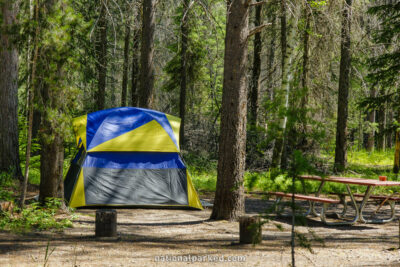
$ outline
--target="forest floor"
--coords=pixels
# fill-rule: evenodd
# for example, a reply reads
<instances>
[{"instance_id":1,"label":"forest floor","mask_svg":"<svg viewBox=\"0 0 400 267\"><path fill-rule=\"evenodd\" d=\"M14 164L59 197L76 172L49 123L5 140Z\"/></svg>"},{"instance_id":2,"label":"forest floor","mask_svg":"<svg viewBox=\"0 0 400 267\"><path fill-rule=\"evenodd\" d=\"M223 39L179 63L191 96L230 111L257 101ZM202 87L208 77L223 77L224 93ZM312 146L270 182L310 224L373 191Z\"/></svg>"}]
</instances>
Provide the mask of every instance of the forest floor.
<instances>
[{"instance_id":1,"label":"forest floor","mask_svg":"<svg viewBox=\"0 0 400 267\"><path fill-rule=\"evenodd\" d=\"M76 210L77 217L74 221L74 227L66 229L62 232L40 232L25 234L15 234L4 231L0 231L0 266L44 266L46 251L52 252L48 259L48 266L183 266L190 264L198 266L290 266L291 261L290 234L290 219L274 219L263 225L263 240L261 245L238 245L239 231L238 222L218 221L209 221L210 209L201 211L179 210L123 209L118 211L118 239L96 239L94 236L95 210ZM332 227L322 224L318 218L307 219L307 226L296 226L296 231L304 234L310 239L312 252L309 249L296 245L296 266L400 266L400 251L396 249L398 245L399 224L397 220L383 225L357 224L353 226ZM246 199L246 214L257 214L270 206L272 202L249 195ZM201 195L202 199L212 202L211 195ZM190 262L171 262L176 255L176 260L190 260Z\"/></svg>"}]
</instances>

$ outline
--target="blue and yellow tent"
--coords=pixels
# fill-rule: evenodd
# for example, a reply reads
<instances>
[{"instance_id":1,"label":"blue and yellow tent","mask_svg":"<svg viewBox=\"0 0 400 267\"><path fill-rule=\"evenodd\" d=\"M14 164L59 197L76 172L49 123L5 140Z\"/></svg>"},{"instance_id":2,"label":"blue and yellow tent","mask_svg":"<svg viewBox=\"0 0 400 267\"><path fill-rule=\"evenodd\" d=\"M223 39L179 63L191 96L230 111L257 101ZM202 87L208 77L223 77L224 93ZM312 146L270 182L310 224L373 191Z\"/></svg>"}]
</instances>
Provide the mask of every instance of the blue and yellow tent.
<instances>
[{"instance_id":1,"label":"blue and yellow tent","mask_svg":"<svg viewBox=\"0 0 400 267\"><path fill-rule=\"evenodd\" d=\"M152 110L139 108L123 107L104 110L88 114L74 119L73 125L79 150L73 161L64 181L64 188L65 198L70 207L113 206L144 207L183 207L203 209L186 167L179 154L179 137L180 119L176 117Z\"/></svg>"}]
</instances>

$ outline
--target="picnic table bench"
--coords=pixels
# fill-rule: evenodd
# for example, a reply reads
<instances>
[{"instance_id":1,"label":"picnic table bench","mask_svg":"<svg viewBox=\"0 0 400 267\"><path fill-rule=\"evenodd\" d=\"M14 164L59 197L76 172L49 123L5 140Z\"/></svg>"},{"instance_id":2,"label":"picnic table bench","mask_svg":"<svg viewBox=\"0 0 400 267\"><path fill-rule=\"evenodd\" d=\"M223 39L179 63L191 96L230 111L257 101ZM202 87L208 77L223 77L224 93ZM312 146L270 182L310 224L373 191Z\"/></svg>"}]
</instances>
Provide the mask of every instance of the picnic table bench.
<instances>
[{"instance_id":1,"label":"picnic table bench","mask_svg":"<svg viewBox=\"0 0 400 267\"><path fill-rule=\"evenodd\" d=\"M321 197L295 193L294 195L295 199L304 200L305 200L309 202L309 207L307 211L302 215L307 216L311 213L312 209L312 203L315 202L323 203L326 207L330 204L338 204L342 201L340 200ZM247 193L253 194L268 195L268 196L272 195L276 196L276 204L278 204L282 198L292 198L293 194L292 193L278 192L249 192ZM324 216L324 213L323 215L319 214L317 215L319 216ZM276 205L276 212L278 207Z\"/></svg>"},{"instance_id":2,"label":"picnic table bench","mask_svg":"<svg viewBox=\"0 0 400 267\"><path fill-rule=\"evenodd\" d=\"M317 202L321 203L327 208L329 204L339 204L340 200L321 197L306 195L302 194L298 194L279 192L268 192L269 195L275 195L277 198L276 202L279 203L282 198L292 198L294 194L295 199L303 200L307 200L309 203L309 207L305 214L303 215L305 216L309 215L312 211L313 204L311 203ZM321 218L322 221L325 215L325 214L320 213L322 214L318 214Z\"/></svg>"},{"instance_id":3,"label":"picnic table bench","mask_svg":"<svg viewBox=\"0 0 400 267\"><path fill-rule=\"evenodd\" d=\"M392 221L395 217L395 201L400 199L392 196L378 196L372 194L373 190L376 186L400 186L400 182L392 181L384 181L369 179L346 177L331 176L325 177L316 176L308 175L302 175L298 178L319 181L320 184L315 196L319 196L325 183L330 182L341 183L346 185L347 195L350 197L351 203L355 210L355 215L352 221L333 222L333 223L325 222L329 225L334 225L353 224L359 221L366 223L384 223ZM387 219L366 219L363 213L365 206L367 202L370 198L373 199L383 199L384 202L388 201L391 208L391 216ZM349 185L368 186L364 194L354 194ZM356 195L363 198L360 204L358 205L355 199ZM312 205L311 212L315 215L319 215L315 210L313 203L310 204ZM346 201L344 201L344 211L342 215L346 212ZM321 213L325 212L325 207L323 207Z\"/></svg>"}]
</instances>

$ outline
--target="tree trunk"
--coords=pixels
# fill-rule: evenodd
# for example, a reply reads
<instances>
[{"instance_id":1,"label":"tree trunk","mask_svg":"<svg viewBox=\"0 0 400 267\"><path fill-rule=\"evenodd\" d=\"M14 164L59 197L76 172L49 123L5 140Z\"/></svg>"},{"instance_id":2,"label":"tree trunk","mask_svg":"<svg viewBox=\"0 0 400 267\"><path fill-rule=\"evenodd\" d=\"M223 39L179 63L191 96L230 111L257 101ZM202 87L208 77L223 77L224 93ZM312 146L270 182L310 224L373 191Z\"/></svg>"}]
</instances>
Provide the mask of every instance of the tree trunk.
<instances>
[{"instance_id":1,"label":"tree trunk","mask_svg":"<svg viewBox=\"0 0 400 267\"><path fill-rule=\"evenodd\" d=\"M298 122L297 122L290 118L284 137L285 142L283 148L281 160L281 168L285 169L288 165L288 161L293 151L296 149L304 151L307 149L307 122L308 112L307 108L308 100L308 75L309 71L308 67L309 63L309 56L310 22L311 18L310 13L310 7L307 0L303 9L303 17L305 21L305 25L303 33L303 44L302 67L300 86L295 94L301 99L298 101L297 97L290 97L289 104L290 109L289 114L297 114ZM290 66L288 66L289 72L291 71ZM290 84L291 80L290 78L288 82ZM291 54L293 58L293 53L291 53ZM290 42L289 38L288 42Z\"/></svg>"},{"instance_id":2,"label":"tree trunk","mask_svg":"<svg viewBox=\"0 0 400 267\"><path fill-rule=\"evenodd\" d=\"M287 14L286 0L281 0L281 92L285 97L284 109L286 114L289 105L290 85L291 80L293 75L290 73L290 69L292 62L293 53L288 52L288 40L291 41L293 40L294 31L295 27L292 28L288 37L287 34ZM276 168L281 166L282 155L284 147L285 141L286 130L287 120L287 115L285 114L281 119L277 136L274 147L271 166Z\"/></svg>"},{"instance_id":3,"label":"tree trunk","mask_svg":"<svg viewBox=\"0 0 400 267\"><path fill-rule=\"evenodd\" d=\"M140 81L139 102L139 106L145 108L152 108L153 104L154 77L154 67L153 63L154 45L155 18L155 8L156 0L147 0L143 1L142 20L141 57Z\"/></svg>"},{"instance_id":4,"label":"tree trunk","mask_svg":"<svg viewBox=\"0 0 400 267\"><path fill-rule=\"evenodd\" d=\"M250 125L255 126L257 125L257 121L259 105L258 101L259 93L259 81L261 69L261 53L262 47L261 32L257 32L254 36L253 45L254 45L253 64L251 81L249 97L249 121ZM262 5L255 6L255 17L254 26L256 27L261 25L261 17ZM261 0L257 0L258 3Z\"/></svg>"},{"instance_id":5,"label":"tree trunk","mask_svg":"<svg viewBox=\"0 0 400 267\"><path fill-rule=\"evenodd\" d=\"M0 5L0 17L2 21L0 29L0 112L0 171L12 171L12 175L16 178L22 180L22 175L20 165L19 152L18 119L18 53L17 48L14 43L13 36L7 33L16 22L17 6L13 1L3 1Z\"/></svg>"},{"instance_id":6,"label":"tree trunk","mask_svg":"<svg viewBox=\"0 0 400 267\"><path fill-rule=\"evenodd\" d=\"M273 12L269 17L271 20L271 38L269 46L268 56L267 67L267 77L266 75L267 83L268 93L270 101L273 101L275 92L274 91L273 75L274 69L275 56L276 44L276 37L275 39L276 31L276 16Z\"/></svg>"},{"instance_id":7,"label":"tree trunk","mask_svg":"<svg viewBox=\"0 0 400 267\"><path fill-rule=\"evenodd\" d=\"M373 151L374 147L375 139L375 129L374 131L373 127L367 135L367 139L366 150L369 151ZM368 113L368 120L370 124L376 123L375 122L375 110L373 110ZM376 91L374 87L372 87L370 93L370 97L375 97L376 95Z\"/></svg>"},{"instance_id":8,"label":"tree trunk","mask_svg":"<svg viewBox=\"0 0 400 267\"><path fill-rule=\"evenodd\" d=\"M138 97L137 90L138 92L139 74L139 59L138 55L139 55L140 31L138 26L140 23L141 13L140 9L138 9L135 22L136 24L135 29L133 33L132 64L131 83L131 105L134 107L138 106Z\"/></svg>"},{"instance_id":9,"label":"tree trunk","mask_svg":"<svg viewBox=\"0 0 400 267\"><path fill-rule=\"evenodd\" d=\"M393 172L397 174L398 172L399 174L400 166L400 127L397 127L396 131L395 144L395 150L394 165ZM398 116L397 121L400 125L400 109L398 109Z\"/></svg>"},{"instance_id":10,"label":"tree trunk","mask_svg":"<svg viewBox=\"0 0 400 267\"><path fill-rule=\"evenodd\" d=\"M180 148L183 149L185 142L185 126L186 104L187 80L187 56L188 36L189 32L188 25L188 16L189 0L183 0L183 15L181 23L181 74L180 79L181 77L180 84L180 101L179 112L181 120L180 131Z\"/></svg>"},{"instance_id":11,"label":"tree trunk","mask_svg":"<svg viewBox=\"0 0 400 267\"><path fill-rule=\"evenodd\" d=\"M59 129L61 127L58 122L51 118L51 112L53 111L62 112L62 105L60 102L63 98L63 92L55 90L47 83L46 79L41 81L43 86L41 91L40 100L43 105L43 114L39 137L41 148L40 173L39 199L41 203L45 202L47 198L64 198L63 179L63 173L64 151L63 138ZM62 80L63 74L64 76L62 63L58 63L58 71L52 75L59 77L57 80ZM52 60L41 55L43 58L41 64L49 62Z\"/></svg>"},{"instance_id":12,"label":"tree trunk","mask_svg":"<svg viewBox=\"0 0 400 267\"><path fill-rule=\"evenodd\" d=\"M64 191L63 186L63 170L64 152L63 141L61 137L51 128L53 127L47 124L50 122L44 122L46 129L50 135L54 136L54 139L50 141L42 139L41 146L41 167L40 165L41 177L39 191L39 199L42 204L47 198L63 198Z\"/></svg>"},{"instance_id":13,"label":"tree trunk","mask_svg":"<svg viewBox=\"0 0 400 267\"><path fill-rule=\"evenodd\" d=\"M341 50L340 71L339 84L338 103L337 118L336 141L335 155L334 172L340 172L345 169L347 162L347 130L348 108L348 98L350 81L349 76L350 76L351 58L350 48L351 44L350 34L351 30L351 10L352 0L346 0L344 4L343 11L341 39Z\"/></svg>"},{"instance_id":14,"label":"tree trunk","mask_svg":"<svg viewBox=\"0 0 400 267\"><path fill-rule=\"evenodd\" d=\"M248 25L248 11L247 0L233 0L228 2L225 44L224 71L223 89L221 113L221 127L218 166L217 186L211 219L217 219L236 220L244 211L244 194L243 179L245 164L246 127L247 105L247 83L246 76L248 51L247 48L247 40L249 32Z\"/></svg>"},{"instance_id":15,"label":"tree trunk","mask_svg":"<svg viewBox=\"0 0 400 267\"><path fill-rule=\"evenodd\" d=\"M392 109L388 109L387 120L387 125L390 125L390 129L387 129L386 138L386 146L389 150L390 149L393 147L393 132L392 128L394 116L393 111Z\"/></svg>"},{"instance_id":16,"label":"tree trunk","mask_svg":"<svg viewBox=\"0 0 400 267\"><path fill-rule=\"evenodd\" d=\"M106 86L107 64L107 15L106 10L107 0L103 0L98 19L97 28L96 53L97 55L96 66L98 77L98 89L96 103L97 110L101 110L105 108L105 94Z\"/></svg>"},{"instance_id":17,"label":"tree trunk","mask_svg":"<svg viewBox=\"0 0 400 267\"><path fill-rule=\"evenodd\" d=\"M129 54L130 33L130 26L128 21L127 20L125 27L125 35L124 54L123 74L122 86L121 101L121 106L126 106L127 94L128 74Z\"/></svg>"},{"instance_id":18,"label":"tree trunk","mask_svg":"<svg viewBox=\"0 0 400 267\"><path fill-rule=\"evenodd\" d=\"M310 21L311 17L310 15L308 2L307 0L304 9L304 15L306 22L303 39L303 57L302 68L301 85L303 90L301 98L301 107L305 109L308 102L308 74L309 68L308 70L309 54L309 41ZM305 123L306 112L302 112L303 116L302 115L303 131L304 131L306 126Z\"/></svg>"},{"instance_id":19,"label":"tree trunk","mask_svg":"<svg viewBox=\"0 0 400 267\"><path fill-rule=\"evenodd\" d=\"M386 107L387 106L383 105L379 108L378 113L378 132L379 130L377 137L377 150L379 151L383 151L385 150L386 136L385 132L386 128Z\"/></svg>"},{"instance_id":20,"label":"tree trunk","mask_svg":"<svg viewBox=\"0 0 400 267\"><path fill-rule=\"evenodd\" d=\"M63 199L64 195L63 184L63 173L64 151L63 139L64 135L63 122L61 118L65 117L65 112L64 108L71 103L65 103L68 92L65 86L68 82L65 67L70 57L70 52L60 55L56 52L60 44L54 43L38 42L39 52L37 62L37 76L35 84L40 84L40 93L36 99L36 103L38 103L42 114L41 126L39 132L39 140L41 147L40 176L39 197L40 202L44 203L47 198L59 198ZM45 6L41 8L39 18L44 18L40 26L46 28L49 24L48 18L53 18L57 11L56 9L61 1L50 0L45 2ZM61 208L65 208L64 204Z\"/></svg>"},{"instance_id":21,"label":"tree trunk","mask_svg":"<svg viewBox=\"0 0 400 267\"><path fill-rule=\"evenodd\" d=\"M31 154L31 150L33 129L34 104L36 76L36 71L38 55L38 42L40 29L39 26L39 5L38 0L35 1L34 8L34 12L33 17L35 22L37 23L35 31L33 47L33 60L31 64L30 82L28 84L28 101L27 105L28 115L28 121L27 138L25 168L24 179L22 185L20 200L20 208L23 209L25 204L26 193L28 180L29 176L29 167Z\"/></svg>"}]
</instances>

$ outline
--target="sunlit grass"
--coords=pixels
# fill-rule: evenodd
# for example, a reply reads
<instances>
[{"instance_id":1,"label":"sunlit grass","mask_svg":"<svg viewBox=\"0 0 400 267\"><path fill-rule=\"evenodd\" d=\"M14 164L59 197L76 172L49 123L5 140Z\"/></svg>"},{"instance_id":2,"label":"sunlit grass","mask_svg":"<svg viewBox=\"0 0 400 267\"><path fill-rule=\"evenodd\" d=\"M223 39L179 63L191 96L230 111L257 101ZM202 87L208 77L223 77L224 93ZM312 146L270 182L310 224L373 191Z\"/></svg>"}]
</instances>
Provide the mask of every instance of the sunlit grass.
<instances>
[{"instance_id":1,"label":"sunlit grass","mask_svg":"<svg viewBox=\"0 0 400 267\"><path fill-rule=\"evenodd\" d=\"M389 181L396 181L400 178L392 172L394 149L384 151L378 151L368 152L364 150L360 151L352 150L348 151L348 166L345 172L340 175L347 177L354 177L376 179L380 176L387 176ZM217 179L217 164L216 160L210 160L204 157L200 157L192 155L186 155L187 166L191 172L193 182L197 190L202 191L215 191ZM247 191L290 191L291 181L286 174L282 173L278 175L274 175L269 171L255 172L245 171L244 184ZM324 188L324 192L345 192L345 185L334 183L327 183ZM307 192L314 192L318 189L319 182L307 181L305 183ZM321 161L329 165L333 165L334 151L323 155ZM302 186L300 182L296 182L296 190L302 192ZM365 189L356 186L353 189L357 191ZM376 190L380 191L380 187Z\"/></svg>"},{"instance_id":2,"label":"sunlit grass","mask_svg":"<svg viewBox=\"0 0 400 267\"><path fill-rule=\"evenodd\" d=\"M388 149L390 150L380 151L375 151L369 152L365 150L357 151L348 151L348 163L351 164L375 166L393 166L394 149Z\"/></svg>"}]
</instances>

